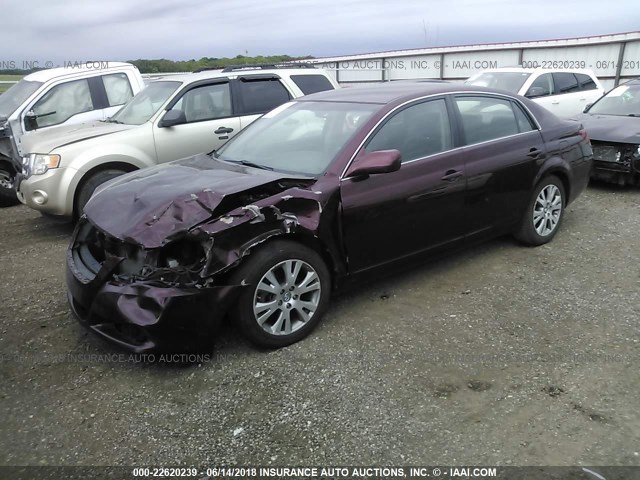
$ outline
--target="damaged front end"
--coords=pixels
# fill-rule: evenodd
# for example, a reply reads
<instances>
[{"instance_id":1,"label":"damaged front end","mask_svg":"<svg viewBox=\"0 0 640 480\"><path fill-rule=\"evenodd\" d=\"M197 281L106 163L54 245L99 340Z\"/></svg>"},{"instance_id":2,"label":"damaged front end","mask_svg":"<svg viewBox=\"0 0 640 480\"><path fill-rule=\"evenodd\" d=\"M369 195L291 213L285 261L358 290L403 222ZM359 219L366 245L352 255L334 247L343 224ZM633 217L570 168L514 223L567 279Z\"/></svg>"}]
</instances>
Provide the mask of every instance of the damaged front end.
<instances>
[{"instance_id":1,"label":"damaged front end","mask_svg":"<svg viewBox=\"0 0 640 480\"><path fill-rule=\"evenodd\" d=\"M320 217L327 200L320 192L312 192L299 182L279 181L231 195L219 195L207 189L169 202L116 237L100 225L105 215L96 215L97 221L91 217L91 207L78 224L67 253L67 280L71 307L82 323L104 338L134 352L196 350L209 345L218 326L247 284L228 284L229 273L254 247L272 237L296 233L314 236L319 234Z\"/></svg>"},{"instance_id":2,"label":"damaged front end","mask_svg":"<svg viewBox=\"0 0 640 480\"><path fill-rule=\"evenodd\" d=\"M640 145L633 144L613 143L596 141L592 140L593 155L594 163L591 178L621 185L629 185L640 186Z\"/></svg>"}]
</instances>

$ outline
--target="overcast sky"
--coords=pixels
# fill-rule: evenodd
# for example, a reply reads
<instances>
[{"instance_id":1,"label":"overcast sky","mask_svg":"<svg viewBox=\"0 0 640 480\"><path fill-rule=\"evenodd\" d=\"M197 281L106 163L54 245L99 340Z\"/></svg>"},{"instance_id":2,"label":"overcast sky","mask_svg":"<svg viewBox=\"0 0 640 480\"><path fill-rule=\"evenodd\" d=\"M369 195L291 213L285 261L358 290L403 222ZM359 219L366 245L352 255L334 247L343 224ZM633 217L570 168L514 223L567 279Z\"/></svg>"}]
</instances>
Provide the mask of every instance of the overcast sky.
<instances>
[{"instance_id":1,"label":"overcast sky","mask_svg":"<svg viewBox=\"0 0 640 480\"><path fill-rule=\"evenodd\" d=\"M177 60L206 57L231 57L248 52L249 56L277 54L325 56L421 47L573 37L640 30L640 0L321 0L56 0L3 1L2 44L0 61L48 61L125 60L144 58L166 58Z\"/></svg>"}]
</instances>

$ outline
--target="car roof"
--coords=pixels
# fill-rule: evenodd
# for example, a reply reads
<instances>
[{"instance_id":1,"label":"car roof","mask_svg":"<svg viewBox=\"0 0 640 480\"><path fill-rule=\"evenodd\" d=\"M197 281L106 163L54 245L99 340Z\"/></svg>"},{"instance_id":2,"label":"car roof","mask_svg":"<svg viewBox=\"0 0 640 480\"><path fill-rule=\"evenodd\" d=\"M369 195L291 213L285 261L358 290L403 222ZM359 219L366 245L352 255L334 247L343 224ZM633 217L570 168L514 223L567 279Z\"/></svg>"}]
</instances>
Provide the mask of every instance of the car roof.
<instances>
[{"instance_id":1,"label":"car roof","mask_svg":"<svg viewBox=\"0 0 640 480\"><path fill-rule=\"evenodd\" d=\"M180 74L169 75L161 77L153 81L179 81L185 83L191 83L202 80L221 78L234 78L245 75L270 75L268 74L288 75L312 74L321 75L324 73L321 69L299 68L248 68L246 69L237 69L225 72L221 69L204 70L199 72Z\"/></svg>"},{"instance_id":2,"label":"car roof","mask_svg":"<svg viewBox=\"0 0 640 480\"><path fill-rule=\"evenodd\" d=\"M99 70L107 70L113 68L130 67L134 67L133 65L125 62L97 61L93 62L90 61L82 63L71 63L67 66L44 69L27 75L23 78L28 81L46 82L54 78L55 78L67 75L71 76L76 74Z\"/></svg>"},{"instance_id":3,"label":"car roof","mask_svg":"<svg viewBox=\"0 0 640 480\"><path fill-rule=\"evenodd\" d=\"M494 89L469 85L465 85L461 83L435 82L406 82L390 82L382 84L337 89L324 91L296 99L296 101L320 101L385 104L400 100L409 100L413 98L429 95L445 94L455 92L469 92L490 93L513 96L511 93Z\"/></svg>"},{"instance_id":4,"label":"car roof","mask_svg":"<svg viewBox=\"0 0 640 480\"><path fill-rule=\"evenodd\" d=\"M478 75L484 73L498 73L502 72L511 73L522 73L553 72L572 72L588 74L593 75L593 71L589 69L585 69L573 68L572 69L554 68L552 69L539 67L533 68L527 68L515 66L513 67L503 67L492 69L488 69L478 72Z\"/></svg>"}]
</instances>

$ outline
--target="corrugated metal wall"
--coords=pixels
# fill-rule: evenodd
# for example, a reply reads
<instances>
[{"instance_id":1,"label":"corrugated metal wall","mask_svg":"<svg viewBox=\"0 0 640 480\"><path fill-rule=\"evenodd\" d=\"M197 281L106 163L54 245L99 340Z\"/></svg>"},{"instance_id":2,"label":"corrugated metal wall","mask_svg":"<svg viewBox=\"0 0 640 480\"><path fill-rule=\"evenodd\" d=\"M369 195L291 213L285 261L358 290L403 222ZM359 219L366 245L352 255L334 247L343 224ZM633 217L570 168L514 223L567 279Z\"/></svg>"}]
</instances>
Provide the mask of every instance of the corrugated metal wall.
<instances>
[{"instance_id":1,"label":"corrugated metal wall","mask_svg":"<svg viewBox=\"0 0 640 480\"><path fill-rule=\"evenodd\" d=\"M446 47L378 53L316 59L311 61L328 70L343 85L399 80L428 79L463 80L479 71L491 68L521 65L527 67L552 68L583 68L593 70L607 89L623 81L640 76L640 32L626 33L594 37L517 43Z\"/></svg>"}]
</instances>

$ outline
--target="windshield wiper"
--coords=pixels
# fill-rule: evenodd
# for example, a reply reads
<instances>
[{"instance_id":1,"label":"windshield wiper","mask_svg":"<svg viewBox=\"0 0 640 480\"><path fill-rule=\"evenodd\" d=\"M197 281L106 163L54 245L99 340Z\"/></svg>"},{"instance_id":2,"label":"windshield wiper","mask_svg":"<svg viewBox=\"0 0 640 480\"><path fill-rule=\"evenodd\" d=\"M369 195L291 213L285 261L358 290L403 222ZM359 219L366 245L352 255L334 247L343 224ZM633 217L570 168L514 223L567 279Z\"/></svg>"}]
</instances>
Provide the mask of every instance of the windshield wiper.
<instances>
[{"instance_id":1,"label":"windshield wiper","mask_svg":"<svg viewBox=\"0 0 640 480\"><path fill-rule=\"evenodd\" d=\"M275 170L271 167L267 166L258 164L250 161L242 160L237 161L235 160L228 160L229 162L236 163L246 166L254 167L255 168L267 170L271 171Z\"/></svg>"},{"instance_id":2,"label":"windshield wiper","mask_svg":"<svg viewBox=\"0 0 640 480\"><path fill-rule=\"evenodd\" d=\"M122 122L113 118L114 117L109 117L102 121L109 123L124 124L124 122Z\"/></svg>"}]
</instances>

